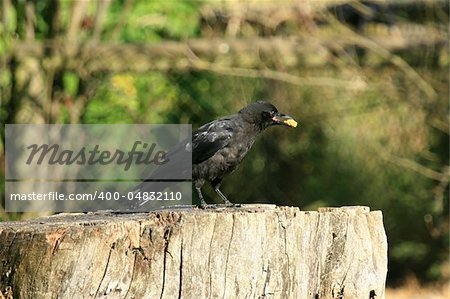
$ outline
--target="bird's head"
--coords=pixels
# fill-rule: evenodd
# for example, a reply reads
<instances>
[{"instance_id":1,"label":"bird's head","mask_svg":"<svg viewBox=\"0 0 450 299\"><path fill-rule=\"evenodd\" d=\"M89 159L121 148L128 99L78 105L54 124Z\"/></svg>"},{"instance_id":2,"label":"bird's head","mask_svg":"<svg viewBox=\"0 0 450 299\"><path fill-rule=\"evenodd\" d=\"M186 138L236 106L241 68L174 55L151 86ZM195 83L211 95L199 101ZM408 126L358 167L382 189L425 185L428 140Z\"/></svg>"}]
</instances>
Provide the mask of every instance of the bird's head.
<instances>
[{"instance_id":1,"label":"bird's head","mask_svg":"<svg viewBox=\"0 0 450 299\"><path fill-rule=\"evenodd\" d=\"M297 122L293 118L285 114L278 112L277 108L273 105L267 102L263 101L257 101L240 110L239 113L247 122L258 125L262 129L266 128L273 125L284 125L290 127L297 127Z\"/></svg>"}]
</instances>

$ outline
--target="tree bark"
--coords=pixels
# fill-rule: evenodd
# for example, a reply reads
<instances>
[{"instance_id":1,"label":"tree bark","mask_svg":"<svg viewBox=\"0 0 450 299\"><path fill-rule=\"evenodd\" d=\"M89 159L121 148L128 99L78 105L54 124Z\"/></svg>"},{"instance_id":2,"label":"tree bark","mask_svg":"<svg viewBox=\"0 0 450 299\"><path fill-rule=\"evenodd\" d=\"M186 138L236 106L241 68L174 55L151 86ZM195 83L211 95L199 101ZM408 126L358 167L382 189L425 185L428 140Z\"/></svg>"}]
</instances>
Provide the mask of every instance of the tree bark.
<instances>
[{"instance_id":1,"label":"tree bark","mask_svg":"<svg viewBox=\"0 0 450 299\"><path fill-rule=\"evenodd\" d=\"M240 208L227 208L208 210L186 208L154 211L147 214L115 214L105 213L83 214L64 214L27 221L0 223L0 283L3 293L7 289L12 290L15 298L241 298L373 298L383 298L387 268L387 242L380 211L370 212L368 207L323 208L318 211L302 211L294 207L277 207L270 205L246 205Z\"/></svg>"}]
</instances>

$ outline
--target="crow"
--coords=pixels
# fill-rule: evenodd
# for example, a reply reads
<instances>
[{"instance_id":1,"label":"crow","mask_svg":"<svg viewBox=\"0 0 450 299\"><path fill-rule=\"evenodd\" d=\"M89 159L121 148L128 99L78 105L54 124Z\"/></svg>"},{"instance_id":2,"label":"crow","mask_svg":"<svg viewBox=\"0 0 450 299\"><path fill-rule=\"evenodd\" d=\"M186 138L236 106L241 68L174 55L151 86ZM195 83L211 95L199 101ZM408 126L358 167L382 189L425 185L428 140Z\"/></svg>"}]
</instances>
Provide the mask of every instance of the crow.
<instances>
[{"instance_id":1,"label":"crow","mask_svg":"<svg viewBox=\"0 0 450 299\"><path fill-rule=\"evenodd\" d=\"M274 125L284 125L290 127L296 127L297 123L292 117L278 112L277 108L268 102L260 101L253 103L242 109L236 114L224 117L205 124L192 133L192 140L184 140L167 152L167 159L170 163L162 165L151 173L143 182L133 189L134 193L161 191L171 185L170 178L173 173L186 174L192 171L192 180L200 200L200 207L204 209L208 206L202 194L201 189L206 182L210 183L215 191L225 203L226 206L234 206L219 189L223 178L228 174L235 171L253 144L258 134L268 127ZM139 209L148 202L144 201L132 203L132 210ZM186 159L186 154L192 154L192 166ZM168 181L155 185L154 180Z\"/></svg>"},{"instance_id":2,"label":"crow","mask_svg":"<svg viewBox=\"0 0 450 299\"><path fill-rule=\"evenodd\" d=\"M290 127L297 127L297 122L291 117L279 112L275 106L265 101L258 101L248 105L236 114L224 117L205 124L192 133L192 180L199 197L201 208L206 208L207 204L202 194L201 190L205 183L209 182L215 191L225 203L226 206L234 206L220 190L222 179L227 175L236 170L252 146L255 141L257 136L269 126L278 125L284 125Z\"/></svg>"}]
</instances>

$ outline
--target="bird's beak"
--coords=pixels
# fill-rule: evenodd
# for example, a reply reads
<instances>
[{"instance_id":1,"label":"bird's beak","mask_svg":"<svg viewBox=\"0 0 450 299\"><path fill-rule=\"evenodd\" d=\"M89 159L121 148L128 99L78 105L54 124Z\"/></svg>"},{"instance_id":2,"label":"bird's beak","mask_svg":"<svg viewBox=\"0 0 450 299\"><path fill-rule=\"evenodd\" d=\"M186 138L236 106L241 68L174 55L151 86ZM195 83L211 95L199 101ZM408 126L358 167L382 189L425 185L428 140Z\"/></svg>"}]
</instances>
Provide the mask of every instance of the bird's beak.
<instances>
[{"instance_id":1,"label":"bird's beak","mask_svg":"<svg viewBox=\"0 0 450 299\"><path fill-rule=\"evenodd\" d=\"M280 113L279 113L273 117L272 120L275 124L284 125L290 127L297 127L297 122L291 117L287 115Z\"/></svg>"}]
</instances>

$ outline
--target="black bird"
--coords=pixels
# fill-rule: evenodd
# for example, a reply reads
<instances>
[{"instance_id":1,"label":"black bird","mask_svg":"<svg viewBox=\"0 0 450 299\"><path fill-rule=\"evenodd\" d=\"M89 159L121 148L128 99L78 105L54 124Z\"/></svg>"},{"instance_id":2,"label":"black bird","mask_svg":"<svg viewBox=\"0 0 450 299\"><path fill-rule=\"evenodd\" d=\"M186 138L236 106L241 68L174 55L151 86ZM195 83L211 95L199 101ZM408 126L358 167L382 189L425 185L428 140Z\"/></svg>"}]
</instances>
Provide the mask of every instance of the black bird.
<instances>
[{"instance_id":1,"label":"black bird","mask_svg":"<svg viewBox=\"0 0 450 299\"><path fill-rule=\"evenodd\" d=\"M228 207L233 205L220 190L222 179L228 174L237 169L239 165L250 149L259 133L268 127L274 125L284 125L290 127L296 127L297 123L292 117L278 112L277 108L268 102L260 101L253 103L242 109L236 114L224 117L206 124L193 132L192 141L192 177L195 188L201 201L200 206L204 209L207 205L202 194L201 189L206 182L210 183L215 191L221 198Z\"/></svg>"},{"instance_id":2,"label":"black bird","mask_svg":"<svg viewBox=\"0 0 450 299\"><path fill-rule=\"evenodd\" d=\"M223 178L237 168L253 144L258 134L268 127L274 125L283 125L296 128L297 123L292 117L278 112L275 106L267 102L259 101L242 108L238 113L215 120L202 126L192 133L192 143L188 140L183 141L166 153L169 163L162 165L151 173L143 182L133 189L133 192L144 192L161 191L169 186L171 182L155 184L155 180L170 180L171 174L176 173L180 174L187 173L192 169L192 179L200 200L200 207L205 208L207 205L200 190L206 182L211 183L212 187L223 200L228 207L233 205L219 189ZM132 211L142 208L147 202L135 201L132 205ZM185 160L187 152L192 152L192 165Z\"/></svg>"}]
</instances>

